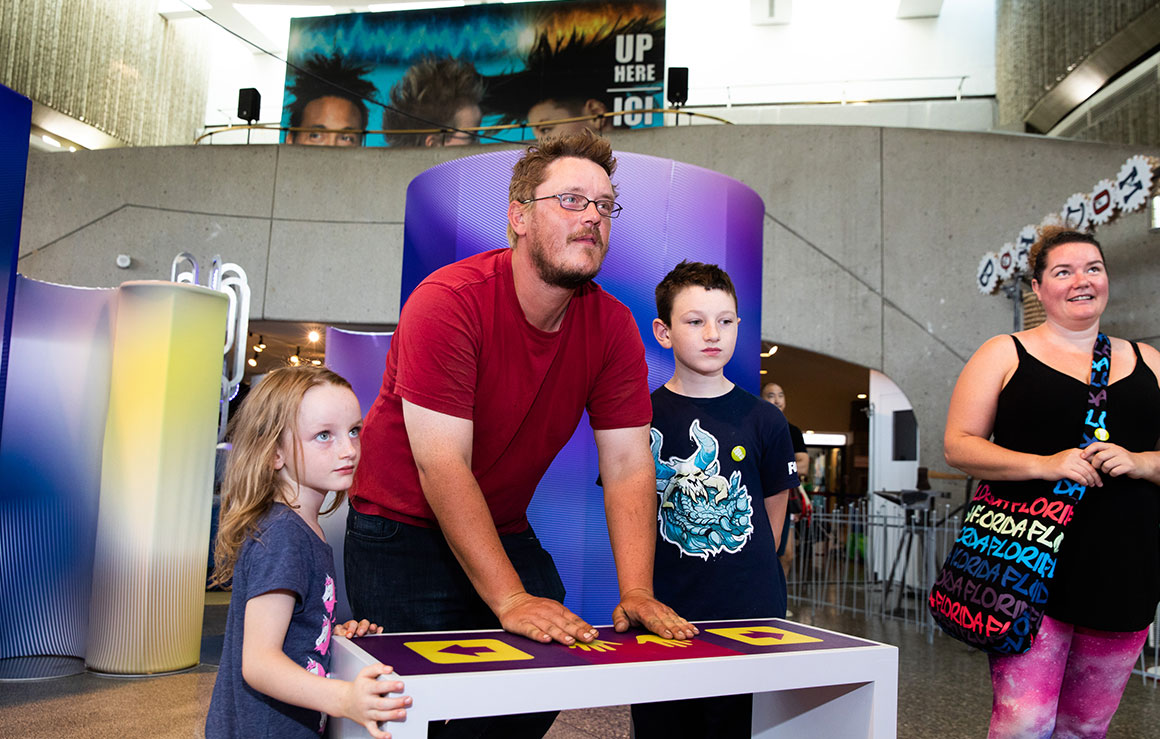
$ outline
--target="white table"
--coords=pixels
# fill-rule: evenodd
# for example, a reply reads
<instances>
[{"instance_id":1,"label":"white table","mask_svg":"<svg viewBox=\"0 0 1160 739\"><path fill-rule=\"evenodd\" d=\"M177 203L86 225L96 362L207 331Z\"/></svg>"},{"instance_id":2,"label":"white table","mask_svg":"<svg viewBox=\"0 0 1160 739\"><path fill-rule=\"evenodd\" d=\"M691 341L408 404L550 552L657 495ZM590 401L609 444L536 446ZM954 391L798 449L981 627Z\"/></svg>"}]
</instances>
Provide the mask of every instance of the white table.
<instances>
[{"instance_id":1,"label":"white table","mask_svg":"<svg viewBox=\"0 0 1160 739\"><path fill-rule=\"evenodd\" d=\"M414 703L405 722L387 725L395 739L418 739L426 736L427 722L432 720L602 706L753 692L753 737L869 737L891 739L896 736L898 659L895 647L777 619L697 623L702 635L684 647L637 630L617 635L611 627L600 627L601 651L538 644L500 631L391 634L351 641L340 637L333 638L332 676L350 680L362 667L380 661L395 667ZM352 721L331 719L330 737L362 737L368 734Z\"/></svg>"}]
</instances>

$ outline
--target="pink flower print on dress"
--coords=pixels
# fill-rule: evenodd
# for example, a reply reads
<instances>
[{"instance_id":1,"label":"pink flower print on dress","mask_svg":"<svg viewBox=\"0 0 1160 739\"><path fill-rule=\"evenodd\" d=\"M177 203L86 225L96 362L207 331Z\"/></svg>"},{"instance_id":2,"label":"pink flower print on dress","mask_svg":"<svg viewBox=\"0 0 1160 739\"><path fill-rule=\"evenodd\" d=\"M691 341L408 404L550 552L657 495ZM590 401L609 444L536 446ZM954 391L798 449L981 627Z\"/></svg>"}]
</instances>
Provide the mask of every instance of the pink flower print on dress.
<instances>
[{"instance_id":1,"label":"pink flower print on dress","mask_svg":"<svg viewBox=\"0 0 1160 739\"><path fill-rule=\"evenodd\" d=\"M324 617L321 631L315 642L315 651L323 655L328 653L331 638L333 621L328 617Z\"/></svg>"},{"instance_id":2,"label":"pink flower print on dress","mask_svg":"<svg viewBox=\"0 0 1160 739\"><path fill-rule=\"evenodd\" d=\"M327 575L325 579L325 584L323 598L324 607L329 615L333 616L336 600L335 583L331 576Z\"/></svg>"},{"instance_id":3,"label":"pink flower print on dress","mask_svg":"<svg viewBox=\"0 0 1160 739\"><path fill-rule=\"evenodd\" d=\"M308 657L306 668L306 670L312 674L322 677L328 677L325 668L318 662Z\"/></svg>"}]
</instances>

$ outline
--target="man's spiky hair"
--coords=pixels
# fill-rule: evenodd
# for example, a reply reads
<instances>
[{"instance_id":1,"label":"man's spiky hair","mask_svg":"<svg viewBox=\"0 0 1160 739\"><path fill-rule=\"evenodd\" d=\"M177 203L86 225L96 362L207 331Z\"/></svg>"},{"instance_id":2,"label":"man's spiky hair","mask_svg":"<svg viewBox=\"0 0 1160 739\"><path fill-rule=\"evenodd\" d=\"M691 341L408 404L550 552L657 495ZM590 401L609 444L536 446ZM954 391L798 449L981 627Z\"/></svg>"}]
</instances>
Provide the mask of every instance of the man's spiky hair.
<instances>
[{"instance_id":1,"label":"man's spiky hair","mask_svg":"<svg viewBox=\"0 0 1160 739\"><path fill-rule=\"evenodd\" d=\"M389 130L418 129L454 125L455 113L466 106L479 106L484 93L483 80L471 62L448 58L429 57L421 60L410 67L390 92L390 107L384 111L383 128ZM387 134L386 139L391 146L422 146L427 134Z\"/></svg>"},{"instance_id":2,"label":"man's spiky hair","mask_svg":"<svg viewBox=\"0 0 1160 739\"><path fill-rule=\"evenodd\" d=\"M311 101L324 97L335 97L350 101L360 112L361 129L366 130L369 116L365 98L374 99L378 90L365 76L371 71L369 66L350 64L340 53L334 52L329 58L320 53L314 54L302 67L305 73L299 72L287 92L295 99L286 106L290 111L290 127L301 126L304 109Z\"/></svg>"}]
</instances>

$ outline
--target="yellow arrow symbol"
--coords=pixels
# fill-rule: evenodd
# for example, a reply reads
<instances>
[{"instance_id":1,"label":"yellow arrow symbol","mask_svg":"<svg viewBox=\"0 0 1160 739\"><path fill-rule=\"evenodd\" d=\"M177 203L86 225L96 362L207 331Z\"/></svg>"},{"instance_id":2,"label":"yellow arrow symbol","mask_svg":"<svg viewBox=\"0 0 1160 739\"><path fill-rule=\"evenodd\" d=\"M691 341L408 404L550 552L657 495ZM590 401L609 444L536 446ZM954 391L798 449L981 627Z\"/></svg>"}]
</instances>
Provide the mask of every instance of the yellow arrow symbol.
<instances>
[{"instance_id":1,"label":"yellow arrow symbol","mask_svg":"<svg viewBox=\"0 0 1160 739\"><path fill-rule=\"evenodd\" d=\"M533 656L511 645L496 639L472 639L453 641L416 641L404 642L404 645L429 661L436 664L454 664L532 660Z\"/></svg>"},{"instance_id":2,"label":"yellow arrow symbol","mask_svg":"<svg viewBox=\"0 0 1160 739\"><path fill-rule=\"evenodd\" d=\"M749 627L706 629L707 632L744 643L759 646L769 646L785 644L820 642L821 639L804 635L770 626L753 626ZM769 634L769 636L757 636L757 634Z\"/></svg>"}]
</instances>

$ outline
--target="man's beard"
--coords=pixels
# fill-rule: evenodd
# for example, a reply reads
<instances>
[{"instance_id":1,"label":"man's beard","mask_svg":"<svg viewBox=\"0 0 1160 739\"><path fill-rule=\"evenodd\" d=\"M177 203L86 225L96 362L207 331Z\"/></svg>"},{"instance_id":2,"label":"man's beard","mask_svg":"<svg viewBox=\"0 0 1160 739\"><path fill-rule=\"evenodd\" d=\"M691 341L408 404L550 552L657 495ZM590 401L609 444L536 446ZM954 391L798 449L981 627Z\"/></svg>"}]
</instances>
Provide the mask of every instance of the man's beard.
<instances>
[{"instance_id":1,"label":"man's beard","mask_svg":"<svg viewBox=\"0 0 1160 739\"><path fill-rule=\"evenodd\" d=\"M549 250L538 237L533 237L529 244L529 255L540 278L547 284L570 290L574 290L584 285L593 279L599 272L606 249L599 231L586 230L569 235L566 243L574 238L590 234L595 238L595 248L599 248L602 252L600 262L591 270L574 269L561 265L552 263L549 259L547 254Z\"/></svg>"}]
</instances>

